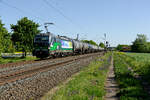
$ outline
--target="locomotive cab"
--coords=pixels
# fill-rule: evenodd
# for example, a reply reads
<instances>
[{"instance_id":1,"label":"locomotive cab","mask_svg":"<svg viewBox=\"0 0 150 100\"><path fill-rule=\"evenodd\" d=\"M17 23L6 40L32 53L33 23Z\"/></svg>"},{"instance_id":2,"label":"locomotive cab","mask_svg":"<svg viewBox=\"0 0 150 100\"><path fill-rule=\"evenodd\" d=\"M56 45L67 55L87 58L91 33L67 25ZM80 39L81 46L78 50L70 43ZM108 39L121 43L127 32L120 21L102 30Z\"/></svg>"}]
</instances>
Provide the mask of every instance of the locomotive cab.
<instances>
[{"instance_id":1,"label":"locomotive cab","mask_svg":"<svg viewBox=\"0 0 150 100\"><path fill-rule=\"evenodd\" d=\"M49 49L48 49L50 45L51 37L49 34L39 34L35 36L34 41L34 46L33 55L39 58L42 58L50 56L49 55Z\"/></svg>"}]
</instances>

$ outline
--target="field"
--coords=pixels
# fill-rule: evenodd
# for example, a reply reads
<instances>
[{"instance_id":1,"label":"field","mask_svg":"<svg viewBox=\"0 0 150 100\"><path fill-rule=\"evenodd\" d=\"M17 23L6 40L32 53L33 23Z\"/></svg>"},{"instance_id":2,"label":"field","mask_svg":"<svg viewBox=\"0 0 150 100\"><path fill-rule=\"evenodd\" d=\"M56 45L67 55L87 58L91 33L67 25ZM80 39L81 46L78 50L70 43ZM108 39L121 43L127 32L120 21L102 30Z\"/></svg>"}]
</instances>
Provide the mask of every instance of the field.
<instances>
[{"instance_id":1,"label":"field","mask_svg":"<svg viewBox=\"0 0 150 100\"><path fill-rule=\"evenodd\" d=\"M125 62L129 64L129 66L133 69L135 73L140 74L138 75L142 76L143 80L145 80L149 82L150 84L150 79L149 81L150 75L150 54L146 53L127 53L121 57L125 60Z\"/></svg>"},{"instance_id":2,"label":"field","mask_svg":"<svg viewBox=\"0 0 150 100\"><path fill-rule=\"evenodd\" d=\"M150 70L150 62L149 57L150 59L150 54L142 53L118 53L118 52L114 54L114 63L116 78L118 83L120 87L120 90L118 94L120 96L120 100L150 100L150 98L148 94L144 89L142 82L145 81L149 83L150 83L149 79L150 75L149 68Z\"/></svg>"}]
</instances>

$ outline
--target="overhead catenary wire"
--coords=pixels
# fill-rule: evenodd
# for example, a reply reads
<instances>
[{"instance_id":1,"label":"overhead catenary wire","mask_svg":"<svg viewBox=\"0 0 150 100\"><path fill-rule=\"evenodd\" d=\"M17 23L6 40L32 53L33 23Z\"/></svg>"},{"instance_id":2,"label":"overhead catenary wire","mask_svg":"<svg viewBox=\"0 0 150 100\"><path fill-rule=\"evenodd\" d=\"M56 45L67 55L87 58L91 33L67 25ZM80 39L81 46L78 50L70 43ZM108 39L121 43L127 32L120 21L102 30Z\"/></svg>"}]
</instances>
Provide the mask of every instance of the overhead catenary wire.
<instances>
[{"instance_id":1,"label":"overhead catenary wire","mask_svg":"<svg viewBox=\"0 0 150 100\"><path fill-rule=\"evenodd\" d=\"M58 6L58 2L57 4L56 0L51 0L52 3Z\"/></svg>"},{"instance_id":2,"label":"overhead catenary wire","mask_svg":"<svg viewBox=\"0 0 150 100\"><path fill-rule=\"evenodd\" d=\"M55 7L50 3L46 0L43 0L45 3L56 11L66 19L72 23L72 20L65 15L58 9Z\"/></svg>"},{"instance_id":3,"label":"overhead catenary wire","mask_svg":"<svg viewBox=\"0 0 150 100\"><path fill-rule=\"evenodd\" d=\"M10 4L3 0L0 0L0 3L4 5L10 7L8 8L12 8L18 11L19 12L25 14L23 13L30 15L30 16L43 22L44 24L45 20L45 19L42 18L33 14L34 13L31 13L23 9L21 9L11 4ZM44 0L47 5L48 3L48 7L49 6L59 13L60 14L67 20L71 23L79 28L80 25L75 25L75 23L69 18L65 15L58 9L56 8L46 0ZM54 25L55 27L60 30L65 30L59 26L55 24ZM81 30L81 27L80 28Z\"/></svg>"},{"instance_id":4,"label":"overhead catenary wire","mask_svg":"<svg viewBox=\"0 0 150 100\"><path fill-rule=\"evenodd\" d=\"M43 22L44 24L45 21L46 20L38 16L34 15L34 14L19 8L13 5L6 2L2 0L0 0L0 3L4 5L10 7L8 8L12 8L18 11L19 12L25 14L23 13L28 14L31 16L36 18L34 19L37 19ZM63 29L58 26L59 25L54 24L54 25L57 29L61 30Z\"/></svg>"},{"instance_id":5,"label":"overhead catenary wire","mask_svg":"<svg viewBox=\"0 0 150 100\"><path fill-rule=\"evenodd\" d=\"M55 1L57 0L51 0L51 2L57 6L57 8L61 14L63 14L62 16L64 16L68 19L67 20L71 21L71 19L66 16L58 9L62 9L59 7L58 6L58 2ZM58 29L65 30L63 28L55 24L54 24ZM49 1L44 2L47 3ZM54 7L53 4L52 6ZM71 23L73 23L72 21ZM65 34L67 34L66 32Z\"/></svg>"},{"instance_id":6,"label":"overhead catenary wire","mask_svg":"<svg viewBox=\"0 0 150 100\"><path fill-rule=\"evenodd\" d=\"M81 30L82 30L82 27L78 24L76 22L75 24L73 20L68 17L60 10L51 4L50 1L44 0L43 0L45 3L46 4L53 9L67 20L72 24Z\"/></svg>"},{"instance_id":7,"label":"overhead catenary wire","mask_svg":"<svg viewBox=\"0 0 150 100\"><path fill-rule=\"evenodd\" d=\"M0 0L0 3L4 4L4 5L9 7L15 9L21 13L25 13L33 16L37 19L42 20L40 21L44 21L44 19L40 17L36 16L35 15L24 10L12 5L8 3L3 0Z\"/></svg>"}]
</instances>

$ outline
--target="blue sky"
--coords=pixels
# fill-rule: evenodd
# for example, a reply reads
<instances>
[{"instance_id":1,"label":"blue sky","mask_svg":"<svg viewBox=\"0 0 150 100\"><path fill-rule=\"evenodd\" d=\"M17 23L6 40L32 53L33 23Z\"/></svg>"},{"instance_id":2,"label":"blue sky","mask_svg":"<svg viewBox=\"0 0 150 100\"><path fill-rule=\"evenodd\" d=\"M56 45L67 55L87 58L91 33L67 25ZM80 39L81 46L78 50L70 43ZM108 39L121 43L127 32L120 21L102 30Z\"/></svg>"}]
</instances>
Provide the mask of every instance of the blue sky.
<instances>
[{"instance_id":1,"label":"blue sky","mask_svg":"<svg viewBox=\"0 0 150 100\"><path fill-rule=\"evenodd\" d=\"M32 20L40 24L41 25L40 29L44 30L45 33L44 25L42 25L46 22L52 22L56 25L53 25L49 26L49 31L57 35L65 35L73 38L76 37L76 34L80 34L80 39L85 39L94 40L98 43L103 41L104 33L108 34L107 35L107 40L110 42L111 46L115 46L119 44L131 44L134 39L135 39L137 34L139 33L146 34L149 39L150 37L150 0L0 0L0 15L2 20L5 25L5 26L10 32L10 24L16 24L17 20L21 19L23 17L27 17Z\"/></svg>"}]
</instances>

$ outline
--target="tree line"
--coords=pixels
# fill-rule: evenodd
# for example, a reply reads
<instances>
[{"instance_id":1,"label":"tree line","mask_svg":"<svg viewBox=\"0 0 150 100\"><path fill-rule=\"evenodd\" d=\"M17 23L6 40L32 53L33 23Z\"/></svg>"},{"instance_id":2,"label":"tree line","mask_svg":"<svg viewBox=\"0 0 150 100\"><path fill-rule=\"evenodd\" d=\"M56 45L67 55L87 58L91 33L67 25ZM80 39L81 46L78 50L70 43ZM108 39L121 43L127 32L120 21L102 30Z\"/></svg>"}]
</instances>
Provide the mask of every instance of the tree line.
<instances>
[{"instance_id":1,"label":"tree line","mask_svg":"<svg viewBox=\"0 0 150 100\"><path fill-rule=\"evenodd\" d=\"M119 45L117 46L117 50L121 51L125 51L130 52L128 51L132 52L145 53L150 53L150 42L146 41L148 40L146 35L144 34L137 34L137 35L136 39L132 42L132 45Z\"/></svg>"},{"instance_id":2,"label":"tree line","mask_svg":"<svg viewBox=\"0 0 150 100\"><path fill-rule=\"evenodd\" d=\"M100 42L98 45L95 41L91 40L82 40L82 42L88 43L94 45L99 46L103 48L105 48L105 46L103 42Z\"/></svg>"},{"instance_id":3,"label":"tree line","mask_svg":"<svg viewBox=\"0 0 150 100\"><path fill-rule=\"evenodd\" d=\"M33 48L33 40L36 34L40 33L42 31L38 29L40 25L37 23L33 21L28 19L27 17L24 17L19 20L18 20L16 25L12 24L10 25L11 31L11 32L10 34L6 28L5 28L3 23L1 19L0 22L0 54L3 53L11 53L9 52L13 53L15 51L21 51L23 52L23 56L25 57L27 52L32 52ZM97 45L94 41L90 40L91 41L87 40L85 40L83 41L91 44ZM101 42L99 45L102 47L104 47L104 44Z\"/></svg>"}]
</instances>

